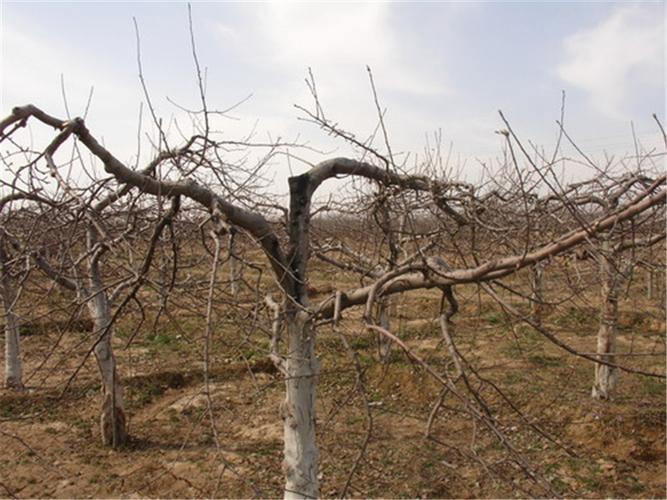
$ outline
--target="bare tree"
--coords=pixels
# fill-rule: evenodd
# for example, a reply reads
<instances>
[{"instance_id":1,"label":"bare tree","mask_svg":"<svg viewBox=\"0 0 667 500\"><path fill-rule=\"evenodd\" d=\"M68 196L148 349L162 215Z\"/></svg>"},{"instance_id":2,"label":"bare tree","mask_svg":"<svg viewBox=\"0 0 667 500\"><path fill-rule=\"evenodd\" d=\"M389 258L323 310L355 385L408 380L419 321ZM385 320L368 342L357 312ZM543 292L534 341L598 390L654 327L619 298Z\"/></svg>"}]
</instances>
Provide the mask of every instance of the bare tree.
<instances>
[{"instance_id":1,"label":"bare tree","mask_svg":"<svg viewBox=\"0 0 667 500\"><path fill-rule=\"evenodd\" d=\"M421 192L432 195L436 186L439 194L457 189L458 184L417 175L394 173L370 163L341 158L324 161L313 167L307 172L289 179L289 204L286 248L281 242L273 227L261 213L239 205L197 182L160 180L141 172L129 169L97 141L80 119L65 121L46 114L32 105L14 109L12 114L1 122L0 130L4 135L9 125L25 123L31 117L61 130L52 144L57 146L74 136L94 155L103 162L105 170L121 184L138 188L144 193L156 196L185 197L197 202L208 210L217 211L231 224L249 233L264 251L285 299L284 313L287 343L282 365L286 376L286 395L281 411L284 422L285 461L285 494L289 497L314 497L319 495L318 466L318 449L315 437L315 402L319 364L315 351L316 323L334 319L350 307L364 304L367 312L381 298L415 289L447 287L461 283L482 283L501 278L570 250L593 237L664 203L667 195L664 189L665 177L661 176L642 189L625 203L608 209L593 220L515 255L486 260L463 268L453 268L440 257L422 255L375 278L372 284L336 294L316 304L311 304L307 288L310 253L311 209L313 195L324 182L335 177L350 176L365 178L407 192ZM371 316L365 315L368 327L398 341L395 337L374 323ZM611 362L579 353L583 357L609 367L618 366ZM192 138L181 151L188 151L199 138ZM209 148L216 146L206 138L201 138ZM191 155L189 159L195 165L202 160ZM91 272L94 286L94 265Z\"/></svg>"},{"instance_id":2,"label":"bare tree","mask_svg":"<svg viewBox=\"0 0 667 500\"><path fill-rule=\"evenodd\" d=\"M74 376L92 352L95 356L101 377L103 398L100 420L101 437L104 444L118 448L127 442L127 422L122 385L112 345L114 323L126 305L135 295L151 264L156 242L165 226L170 224L178 208L178 198L174 198L172 207L157 224L139 269L123 276L113 284L108 283L102 268L106 256L112 251L117 255L119 250L137 228L137 216L109 211L129 190L110 193L97 202L95 197L100 189L94 184L90 190L91 199L84 201L84 194L70 185L56 172L51 150L47 148L45 158L65 197L74 201L74 207L32 194L24 195L20 193L8 196L0 201L0 207L13 198L39 202L42 207L59 207L57 214L62 220L70 219L73 234L56 236L57 243L49 243L51 256L55 256L56 265L35 241L35 236L44 238L49 232L32 231L34 237L23 240L10 232L6 217L1 239L19 255L26 257L57 285L76 295L79 305L87 309L92 322L91 345L76 370ZM9 262L3 251L4 298L8 318L7 328L13 325L16 335L8 337L7 350L13 355L7 357L8 367L14 366L13 371L20 375L20 360L18 350L18 327L13 309L18 297L13 291L7 266ZM41 225L56 224L54 213L48 214L40 213ZM127 288L131 290L117 308L113 308Z\"/></svg>"},{"instance_id":3,"label":"bare tree","mask_svg":"<svg viewBox=\"0 0 667 500\"><path fill-rule=\"evenodd\" d=\"M49 200L35 194L19 192L0 198L0 215L2 224L0 228L0 290L5 316L5 387L19 391L24 388L21 352L20 329L20 320L17 312L19 300L23 290L23 285L31 270L30 262L24 253L17 250L13 244L16 237L8 231L13 213L4 208L15 202L24 203L32 201L49 206ZM25 215L26 207L22 206L20 215Z\"/></svg>"}]
</instances>

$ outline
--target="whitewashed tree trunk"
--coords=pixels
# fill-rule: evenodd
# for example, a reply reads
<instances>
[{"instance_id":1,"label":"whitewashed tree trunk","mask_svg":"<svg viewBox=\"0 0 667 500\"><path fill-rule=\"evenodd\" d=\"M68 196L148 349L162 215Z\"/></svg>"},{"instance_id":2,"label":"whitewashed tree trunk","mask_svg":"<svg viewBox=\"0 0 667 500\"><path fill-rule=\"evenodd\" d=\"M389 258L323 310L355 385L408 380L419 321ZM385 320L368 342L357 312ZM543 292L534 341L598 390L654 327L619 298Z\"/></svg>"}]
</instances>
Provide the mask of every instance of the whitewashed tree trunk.
<instances>
[{"instance_id":1,"label":"whitewashed tree trunk","mask_svg":"<svg viewBox=\"0 0 667 500\"><path fill-rule=\"evenodd\" d=\"M391 317L397 315L397 308L395 298L383 298L378 303L378 322L379 326L388 331L391 331ZM378 333L377 335L378 349L378 356L380 361L384 363L390 359L392 344L393 344L390 339L383 335Z\"/></svg>"},{"instance_id":2,"label":"whitewashed tree trunk","mask_svg":"<svg viewBox=\"0 0 667 500\"><path fill-rule=\"evenodd\" d=\"M111 310L105 292L101 291L89 302L89 308L94 324L94 340L100 339L95 346L94 351L102 379L103 401L100 419L101 436L104 444L115 448L123 445L127 441L126 416L124 408L123 391L117 371L115 358L113 354L111 342L112 338L112 329L108 328L111 321Z\"/></svg>"},{"instance_id":3,"label":"whitewashed tree trunk","mask_svg":"<svg viewBox=\"0 0 667 500\"><path fill-rule=\"evenodd\" d=\"M618 326L618 291L619 283L618 258L611 248L609 240L605 240L602 245L602 252L600 268L600 273L602 281L601 296L600 324L597 337L597 353L600 359L613 363L615 362L616 341ZM618 376L617 369L606 365L595 364L595 378L591 396L596 399L610 399L615 388Z\"/></svg>"},{"instance_id":4,"label":"whitewashed tree trunk","mask_svg":"<svg viewBox=\"0 0 667 500\"><path fill-rule=\"evenodd\" d=\"M0 292L2 299L4 312L5 330L5 367L4 384L7 389L20 390L24 389L22 375L22 363L20 349L20 337L18 317L15 312L15 304L17 300L17 295L12 283L8 262L9 258L1 240L0 243ZM2 236L2 232L0 232L0 239Z\"/></svg>"},{"instance_id":5,"label":"whitewashed tree trunk","mask_svg":"<svg viewBox=\"0 0 667 500\"><path fill-rule=\"evenodd\" d=\"M286 314L287 337L286 378L286 397L281 409L284 425L284 450L285 498L319 498L319 453L316 441L316 392L319 370L319 363L315 355L315 331L309 306L306 274L310 249L309 244L310 205L312 189L310 176L304 175L289 178L290 194L289 231L290 237L290 250L288 258L290 269L285 282L289 296Z\"/></svg>"},{"instance_id":6,"label":"whitewashed tree trunk","mask_svg":"<svg viewBox=\"0 0 667 500\"><path fill-rule=\"evenodd\" d=\"M314 345L314 335L308 314L302 311L293 311L288 314L287 332L288 338L288 354L286 362L287 377L286 382L286 398L281 409L284 425L284 459L283 466L286 480L285 491L285 498L317 498L319 494L318 473L318 459L319 453L316 441L316 424L315 405L317 381L319 370L319 363L315 356Z\"/></svg>"},{"instance_id":7,"label":"whitewashed tree trunk","mask_svg":"<svg viewBox=\"0 0 667 500\"><path fill-rule=\"evenodd\" d=\"M388 259L388 266L387 270L391 271L396 267L401 251L401 247L394 226L393 220L387 200L381 200L378 208L379 212L379 226L383 233L387 243L389 252ZM377 310L377 321L380 327L391 332L391 317L396 315L397 311L395 299L389 298L384 298L378 301ZM380 333L376 333L379 361L384 363L388 362L391 354L392 343L390 339ZM406 218L404 215L399 221L399 235L405 230Z\"/></svg>"},{"instance_id":8,"label":"whitewashed tree trunk","mask_svg":"<svg viewBox=\"0 0 667 500\"><path fill-rule=\"evenodd\" d=\"M124 408L123 391L117 371L116 362L112 349L111 306L102 281L98 256L94 253L89 262L89 275L91 299L87 303L94 325L93 339L96 343L94 348L94 352L102 379L103 401L100 419L101 433L103 444L116 448L125 444L127 440L126 414ZM96 237L94 229L89 229L89 247L92 248Z\"/></svg>"},{"instance_id":9,"label":"whitewashed tree trunk","mask_svg":"<svg viewBox=\"0 0 667 500\"><path fill-rule=\"evenodd\" d=\"M531 267L531 312L533 321L539 325L542 325L543 307L543 281L544 265L542 262L538 262Z\"/></svg>"},{"instance_id":10,"label":"whitewashed tree trunk","mask_svg":"<svg viewBox=\"0 0 667 500\"><path fill-rule=\"evenodd\" d=\"M20 335L18 318L14 310L16 296L10 282L10 277L5 274L3 269L3 274L0 287L5 315L5 369L4 384L6 388L16 390L23 390L22 369L22 363L20 349Z\"/></svg>"}]
</instances>

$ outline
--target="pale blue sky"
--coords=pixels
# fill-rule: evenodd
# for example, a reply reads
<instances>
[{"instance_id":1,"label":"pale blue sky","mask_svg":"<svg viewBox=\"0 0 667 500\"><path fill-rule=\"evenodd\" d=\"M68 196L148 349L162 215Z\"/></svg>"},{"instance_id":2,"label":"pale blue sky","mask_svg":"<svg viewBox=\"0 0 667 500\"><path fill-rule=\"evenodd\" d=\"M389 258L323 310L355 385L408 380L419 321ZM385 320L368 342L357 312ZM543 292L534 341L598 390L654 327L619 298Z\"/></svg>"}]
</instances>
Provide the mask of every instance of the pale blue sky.
<instances>
[{"instance_id":1,"label":"pale blue sky","mask_svg":"<svg viewBox=\"0 0 667 500\"><path fill-rule=\"evenodd\" d=\"M567 93L566 125L582 147L595 155L606 149L615 153L633 150L630 120L645 146L660 145L651 113L665 116L665 3L504 2L446 3L196 3L192 4L199 58L208 69L208 100L211 107L223 109L252 93L252 98L232 114L241 120L222 120L219 125L230 139L250 130L258 120L259 138L300 136L321 147L333 147L324 135L296 118L300 115L292 104L311 105L304 80L308 66L313 68L327 116L364 139L371 133L377 119L364 65L371 65L382 103L388 108L387 121L394 150L421 152L427 134L441 128L445 143L453 142L457 158L467 159L466 174L475 173L475 158L488 159L499 150L500 137L493 132L502 126L496 110L503 109L521 136L549 148L554 142L562 89ZM91 85L96 89L87 122L120 158L131 162L136 148L136 125L141 92L137 72L133 15L139 24L145 77L161 117L180 117L180 112L166 102L166 95L185 106L196 107L198 96L190 49L185 3L38 3L2 2L2 115L14 106L31 102L56 115L65 115L59 79L63 73L72 114L81 114ZM286 167L276 164L280 177ZM346 153L345 147L331 153Z\"/></svg>"}]
</instances>

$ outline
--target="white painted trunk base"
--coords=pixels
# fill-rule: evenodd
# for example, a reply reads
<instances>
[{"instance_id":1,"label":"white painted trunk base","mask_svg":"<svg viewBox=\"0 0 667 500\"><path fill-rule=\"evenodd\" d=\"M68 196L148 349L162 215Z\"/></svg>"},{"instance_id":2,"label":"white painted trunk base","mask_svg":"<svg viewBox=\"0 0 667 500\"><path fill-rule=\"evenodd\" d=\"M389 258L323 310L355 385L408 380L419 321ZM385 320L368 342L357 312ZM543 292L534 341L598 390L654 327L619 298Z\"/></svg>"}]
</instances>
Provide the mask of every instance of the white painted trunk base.
<instances>
[{"instance_id":1,"label":"white painted trunk base","mask_svg":"<svg viewBox=\"0 0 667 500\"><path fill-rule=\"evenodd\" d=\"M15 295L9 282L9 277L5 276L2 281L1 293L5 315L5 367L4 384L7 389L20 390L24 389L22 377L22 363L20 349L20 335L18 318L13 309L15 300Z\"/></svg>"},{"instance_id":2,"label":"white painted trunk base","mask_svg":"<svg viewBox=\"0 0 667 500\"><path fill-rule=\"evenodd\" d=\"M608 251L610 247L609 242L605 241L602 246L606 256L601 259L601 276L602 280L601 295L602 302L600 314L600 324L597 339L597 353L603 361L615 363L616 340L618 327L618 288L619 284L618 261L612 253ZM606 365L596 364L594 383L591 394L594 399L610 399L617 383L618 377L618 369Z\"/></svg>"},{"instance_id":3,"label":"white painted trunk base","mask_svg":"<svg viewBox=\"0 0 667 500\"><path fill-rule=\"evenodd\" d=\"M532 291L531 300L531 312L533 321L538 325L542 325L543 307L543 284L544 264L540 262L532 266L531 271L531 287Z\"/></svg>"},{"instance_id":4,"label":"white painted trunk base","mask_svg":"<svg viewBox=\"0 0 667 500\"><path fill-rule=\"evenodd\" d=\"M101 375L103 386L103 401L100 419L100 425L103 444L107 446L119 447L126 443L128 439L122 387L116 368L116 363L111 344L112 333L110 329L104 334L95 347L94 352ZM111 322L111 313L109 303L104 293L100 292L89 303L89 307L94 323L94 339L97 340Z\"/></svg>"},{"instance_id":5,"label":"white painted trunk base","mask_svg":"<svg viewBox=\"0 0 667 500\"><path fill-rule=\"evenodd\" d=\"M379 326L388 331L391 331L390 326L392 312L395 313L395 307L393 307L393 301L387 300L381 300L378 306L378 322ZM384 363L388 361L391 355L392 341L385 336L377 332L378 352L379 360Z\"/></svg>"},{"instance_id":6,"label":"white painted trunk base","mask_svg":"<svg viewBox=\"0 0 667 500\"><path fill-rule=\"evenodd\" d=\"M20 338L18 322L15 314L11 310L5 314L5 371L4 384L7 389L20 390L24 389L22 378L22 364L20 350Z\"/></svg>"},{"instance_id":7,"label":"white painted trunk base","mask_svg":"<svg viewBox=\"0 0 667 500\"><path fill-rule=\"evenodd\" d=\"M320 362L315 357L313 331L306 312L291 312L287 319L288 347L286 389L286 398L280 410L284 421L284 456L283 467L286 481L285 488L285 498L317 498L319 494L318 473L318 463L319 451L316 443L315 424L316 420L315 409L316 388Z\"/></svg>"}]
</instances>

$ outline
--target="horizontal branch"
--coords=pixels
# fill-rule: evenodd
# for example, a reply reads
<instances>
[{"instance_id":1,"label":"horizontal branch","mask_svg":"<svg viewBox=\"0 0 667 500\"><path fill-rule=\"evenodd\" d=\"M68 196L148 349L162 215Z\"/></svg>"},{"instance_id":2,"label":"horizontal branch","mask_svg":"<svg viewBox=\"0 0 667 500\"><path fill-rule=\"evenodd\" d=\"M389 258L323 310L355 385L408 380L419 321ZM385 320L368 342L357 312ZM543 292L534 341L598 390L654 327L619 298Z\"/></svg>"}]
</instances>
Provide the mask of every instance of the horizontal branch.
<instances>
[{"instance_id":1,"label":"horizontal branch","mask_svg":"<svg viewBox=\"0 0 667 500\"><path fill-rule=\"evenodd\" d=\"M490 261L469 269L449 270L442 259L438 257L431 257L426 260L426 265L417 271L408 272L387 282L380 291L381 296L423 288L430 288L490 280L498 278L528 266L562 253L583 242L592 235L606 230L619 223L629 219L654 206L664 204L667 199L667 191L663 190L651 196L641 195L635 200L614 213L597 219L587 228L567 233L553 242L542 246L531 252ZM375 285L371 285L343 293L341 299L341 310L352 306L365 304ZM318 316L323 319L330 319L334 313L334 296L323 301L317 309ZM409 270L415 270L414 264ZM661 179L664 184L665 177Z\"/></svg>"}]
</instances>

